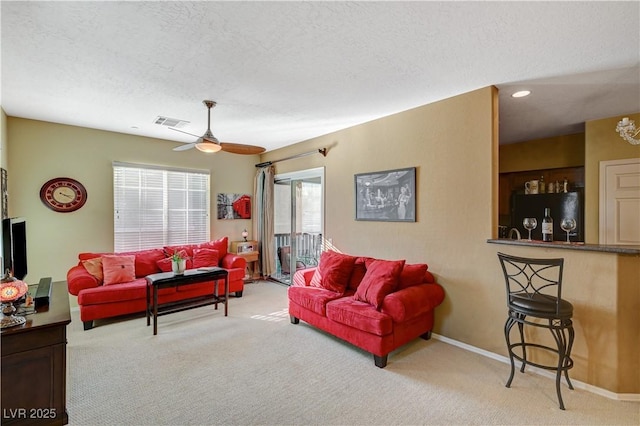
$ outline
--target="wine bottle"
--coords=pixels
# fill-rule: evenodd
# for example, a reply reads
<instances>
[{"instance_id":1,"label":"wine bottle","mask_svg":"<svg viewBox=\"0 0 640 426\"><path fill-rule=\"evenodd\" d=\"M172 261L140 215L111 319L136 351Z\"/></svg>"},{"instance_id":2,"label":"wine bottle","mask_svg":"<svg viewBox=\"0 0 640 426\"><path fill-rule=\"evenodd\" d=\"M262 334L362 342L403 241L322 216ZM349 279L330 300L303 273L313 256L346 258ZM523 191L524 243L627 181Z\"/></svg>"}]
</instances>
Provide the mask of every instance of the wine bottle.
<instances>
[{"instance_id":1,"label":"wine bottle","mask_svg":"<svg viewBox=\"0 0 640 426\"><path fill-rule=\"evenodd\" d=\"M540 180L539 181L539 193L543 194L547 191L546 190L544 179L544 176L541 176Z\"/></svg>"},{"instance_id":2,"label":"wine bottle","mask_svg":"<svg viewBox=\"0 0 640 426\"><path fill-rule=\"evenodd\" d=\"M542 223L542 238L544 242L553 242L553 220L550 214L550 208L545 208L544 213L544 217Z\"/></svg>"}]
</instances>

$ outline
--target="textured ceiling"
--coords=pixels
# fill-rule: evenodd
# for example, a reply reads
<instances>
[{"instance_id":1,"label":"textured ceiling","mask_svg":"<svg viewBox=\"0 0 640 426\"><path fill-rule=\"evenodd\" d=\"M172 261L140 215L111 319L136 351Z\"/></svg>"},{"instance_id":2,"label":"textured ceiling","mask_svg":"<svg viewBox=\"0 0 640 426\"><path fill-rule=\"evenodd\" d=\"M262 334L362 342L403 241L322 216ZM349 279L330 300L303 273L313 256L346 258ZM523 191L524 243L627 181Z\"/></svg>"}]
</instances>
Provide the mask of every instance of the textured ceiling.
<instances>
[{"instance_id":1,"label":"textured ceiling","mask_svg":"<svg viewBox=\"0 0 640 426\"><path fill-rule=\"evenodd\" d=\"M491 85L500 88L500 143L506 143L581 131L584 121L640 111L640 2L17 2L1 1L1 104L7 115L187 142L195 139L153 123L158 115L189 121L181 130L201 135L208 124L202 100L213 99L219 104L212 112L212 131L221 141L264 146L270 150L367 121ZM504 95L522 87L531 87L532 96L516 100Z\"/></svg>"}]
</instances>

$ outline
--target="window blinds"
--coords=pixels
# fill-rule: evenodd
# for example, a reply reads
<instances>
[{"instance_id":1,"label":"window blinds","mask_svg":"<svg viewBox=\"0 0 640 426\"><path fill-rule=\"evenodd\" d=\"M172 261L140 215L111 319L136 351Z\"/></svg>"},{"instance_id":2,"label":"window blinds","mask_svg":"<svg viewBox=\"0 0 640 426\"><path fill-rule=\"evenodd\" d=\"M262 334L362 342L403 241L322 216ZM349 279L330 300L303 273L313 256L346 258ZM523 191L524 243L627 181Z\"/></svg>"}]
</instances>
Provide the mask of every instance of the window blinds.
<instances>
[{"instance_id":1,"label":"window blinds","mask_svg":"<svg viewBox=\"0 0 640 426\"><path fill-rule=\"evenodd\" d=\"M114 179L114 251L119 252L161 247L168 245L189 244L202 242L210 240L210 213L209 192L210 176L208 171L198 171L175 169L166 169L150 166L114 163L113 167Z\"/></svg>"}]
</instances>

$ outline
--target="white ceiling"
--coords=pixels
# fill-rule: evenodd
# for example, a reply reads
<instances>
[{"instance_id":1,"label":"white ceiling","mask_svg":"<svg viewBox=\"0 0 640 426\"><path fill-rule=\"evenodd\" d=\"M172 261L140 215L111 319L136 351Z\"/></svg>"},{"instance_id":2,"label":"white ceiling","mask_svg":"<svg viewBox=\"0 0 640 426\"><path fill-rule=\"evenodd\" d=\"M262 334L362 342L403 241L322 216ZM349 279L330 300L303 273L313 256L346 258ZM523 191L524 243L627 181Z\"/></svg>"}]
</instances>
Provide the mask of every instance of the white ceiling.
<instances>
[{"instance_id":1,"label":"white ceiling","mask_svg":"<svg viewBox=\"0 0 640 426\"><path fill-rule=\"evenodd\" d=\"M201 136L208 122L202 100L213 99L219 104L212 112L212 131L222 141L264 146L271 150L367 121L491 85L500 88L500 134L501 144L582 131L584 121L640 111L640 2L240 2L1 2L1 104L7 115L187 142L195 139L153 123L157 115L190 121L184 130ZM534 92L528 97L515 100L508 96L513 90L526 87Z\"/></svg>"}]
</instances>

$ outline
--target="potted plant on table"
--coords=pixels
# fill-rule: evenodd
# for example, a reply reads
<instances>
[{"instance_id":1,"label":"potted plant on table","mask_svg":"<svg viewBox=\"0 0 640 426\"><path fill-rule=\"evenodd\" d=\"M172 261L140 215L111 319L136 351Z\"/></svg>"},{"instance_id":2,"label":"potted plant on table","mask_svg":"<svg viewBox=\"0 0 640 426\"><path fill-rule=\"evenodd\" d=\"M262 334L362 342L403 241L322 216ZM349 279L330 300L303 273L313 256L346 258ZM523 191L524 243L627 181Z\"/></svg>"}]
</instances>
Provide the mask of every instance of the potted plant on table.
<instances>
[{"instance_id":1,"label":"potted plant on table","mask_svg":"<svg viewBox=\"0 0 640 426\"><path fill-rule=\"evenodd\" d=\"M171 258L172 260L172 271L177 275L182 275L184 272L186 268L186 262L187 258L182 256L182 254L178 252L174 252L174 253Z\"/></svg>"}]
</instances>

